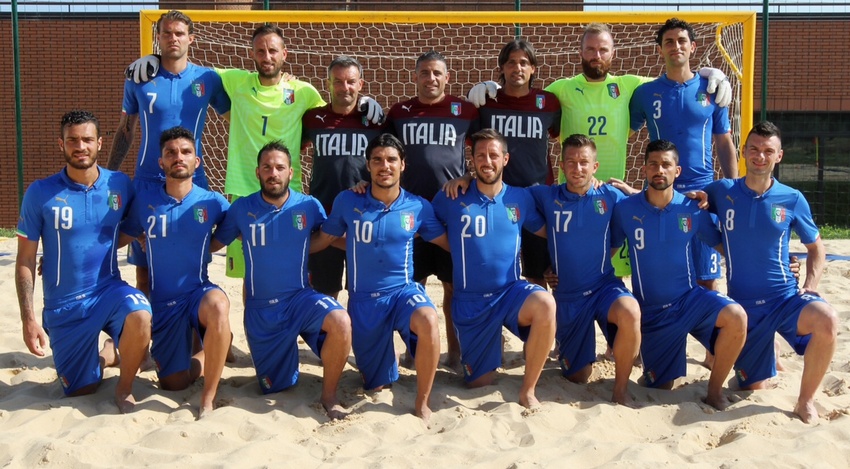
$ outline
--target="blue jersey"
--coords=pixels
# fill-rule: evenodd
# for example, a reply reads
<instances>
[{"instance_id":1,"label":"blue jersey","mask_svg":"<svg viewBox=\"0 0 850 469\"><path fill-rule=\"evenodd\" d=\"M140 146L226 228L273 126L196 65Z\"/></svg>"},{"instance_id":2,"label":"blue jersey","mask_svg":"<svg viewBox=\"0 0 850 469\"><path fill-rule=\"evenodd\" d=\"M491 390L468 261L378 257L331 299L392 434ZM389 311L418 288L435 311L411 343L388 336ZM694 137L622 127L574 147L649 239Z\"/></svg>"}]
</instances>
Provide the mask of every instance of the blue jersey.
<instances>
[{"instance_id":1,"label":"blue jersey","mask_svg":"<svg viewBox=\"0 0 850 469\"><path fill-rule=\"evenodd\" d=\"M789 241L792 230L798 234L802 243L807 244L817 242L819 231L812 218L810 207L802 193L775 180L769 190L762 195L757 194L746 186L744 177L736 180L725 179L714 182L705 188L709 196L710 210L718 215L722 227L724 248L726 252L728 295L737 300L766 299L796 294L798 281L789 270Z\"/></svg>"},{"instance_id":2,"label":"blue jersey","mask_svg":"<svg viewBox=\"0 0 850 469\"><path fill-rule=\"evenodd\" d=\"M195 186L181 202L166 194L164 185L159 188L141 192L137 196L122 227L122 231L134 237L144 233L146 240L146 254L148 262L151 293L151 299L154 304L170 301L189 294L208 282L207 268L210 244L213 228L223 220L229 204L221 194Z\"/></svg>"},{"instance_id":3,"label":"blue jersey","mask_svg":"<svg viewBox=\"0 0 850 469\"><path fill-rule=\"evenodd\" d=\"M533 199L528 190L503 184L501 191L493 200L478 191L478 181L473 181L465 193L452 200L442 191L438 193L433 202L435 214L446 225L453 262L453 282L456 293L486 294L495 292L520 278L520 266L519 257L522 227L533 233L544 227L545 221L536 209Z\"/></svg>"},{"instance_id":4,"label":"blue jersey","mask_svg":"<svg viewBox=\"0 0 850 469\"><path fill-rule=\"evenodd\" d=\"M682 192L703 187L714 180L714 161L712 151L712 138L714 134L725 134L730 132L730 123L727 108L721 108L712 101L712 96L706 90L708 80L697 75L683 84L669 79L666 74L637 88L630 102L631 128L637 132L646 123L651 140L665 139L674 143L677 147L682 174L676 179L674 188Z\"/></svg>"},{"instance_id":5,"label":"blue jersey","mask_svg":"<svg viewBox=\"0 0 850 469\"><path fill-rule=\"evenodd\" d=\"M221 79L214 70L189 63L182 73L175 75L162 68L151 81L139 85L130 80L125 81L122 109L125 114L139 115L141 138L135 173L135 178L164 181L165 177L158 163L160 155L160 136L163 131L176 126L182 126L192 131L196 139L195 146L197 155L201 157L201 141L206 121L207 108L211 105L220 115L230 111L230 101L224 90ZM205 180L203 165L197 168L195 176L196 180Z\"/></svg>"},{"instance_id":6,"label":"blue jersey","mask_svg":"<svg viewBox=\"0 0 850 469\"><path fill-rule=\"evenodd\" d=\"M117 262L116 247L119 226L126 214L134 193L129 179L126 175L99 167L99 177L91 187L76 183L68 177L65 170L47 178L33 182L26 191L21 208L17 231L17 236L36 242L41 238L43 250L43 284L45 309L57 308L67 302L87 297L107 281L120 278Z\"/></svg>"},{"instance_id":7,"label":"blue jersey","mask_svg":"<svg viewBox=\"0 0 850 469\"><path fill-rule=\"evenodd\" d=\"M229 244L241 234L243 251L246 264L245 280L248 299L269 300L282 297L309 287L307 265L311 233L323 223L326 217L324 210L318 200L291 189L289 197L280 209L264 200L260 192L236 200L228 210L224 220L215 233L215 238L225 244Z\"/></svg>"},{"instance_id":8,"label":"blue jersey","mask_svg":"<svg viewBox=\"0 0 850 469\"><path fill-rule=\"evenodd\" d=\"M675 191L672 201L662 210L646 201L645 191L622 200L615 206L612 221L612 246L619 248L627 238L632 271L632 292L642 306L657 307L670 304L697 286L692 246L697 236L710 246L720 245L720 235L711 219L709 212L699 209L698 203Z\"/></svg>"},{"instance_id":9,"label":"blue jersey","mask_svg":"<svg viewBox=\"0 0 850 469\"><path fill-rule=\"evenodd\" d=\"M364 194L357 194L351 191L343 191L335 199L332 211L321 230L333 236L346 236L347 274L349 293L378 292L399 287L412 282L413 266L413 239L416 232L426 241L434 240L446 231L434 215L431 205L424 199L402 189L398 198L387 208L384 203L373 198L369 186Z\"/></svg>"},{"instance_id":10,"label":"blue jersey","mask_svg":"<svg viewBox=\"0 0 850 469\"><path fill-rule=\"evenodd\" d=\"M603 185L596 189L591 188L585 195L579 195L567 190L566 185L556 186L537 186L530 189L538 208L546 219L549 251L553 268L559 279L556 291L568 295L579 295L585 292L597 290L615 278L611 260L611 245L610 226L614 205L626 197L623 193L609 185Z\"/></svg>"}]
</instances>

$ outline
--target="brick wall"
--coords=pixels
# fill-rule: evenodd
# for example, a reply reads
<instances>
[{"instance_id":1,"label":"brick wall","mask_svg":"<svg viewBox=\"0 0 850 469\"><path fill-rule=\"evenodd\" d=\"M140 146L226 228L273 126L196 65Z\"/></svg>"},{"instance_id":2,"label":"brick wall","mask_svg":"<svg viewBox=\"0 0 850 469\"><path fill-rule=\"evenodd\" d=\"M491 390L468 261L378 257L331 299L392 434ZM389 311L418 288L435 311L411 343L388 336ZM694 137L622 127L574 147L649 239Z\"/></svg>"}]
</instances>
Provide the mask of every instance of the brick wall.
<instances>
[{"instance_id":1,"label":"brick wall","mask_svg":"<svg viewBox=\"0 0 850 469\"><path fill-rule=\"evenodd\" d=\"M134 16L126 18L94 19L57 18L23 19L20 23L20 35L24 164L24 185L55 172L64 165L57 145L60 117L66 111L79 106L90 109L101 119L101 133L104 139L100 162L104 163L112 142L111 136L118 123L122 93L122 73L125 65L138 56L139 19ZM771 20L769 109L792 111L850 111L850 89L844 85L845 78L850 75L850 61L843 59L843 51L850 49L850 21L776 19ZM9 47L0 62L0 114L4 117L0 123L0 194L0 227L14 227L18 212L13 58ZM755 109L760 109L761 43L759 30L757 37L756 84ZM0 20L0 33L6 44L11 44L11 22L7 16ZM127 157L123 169L130 172L135 158Z\"/></svg>"}]
</instances>

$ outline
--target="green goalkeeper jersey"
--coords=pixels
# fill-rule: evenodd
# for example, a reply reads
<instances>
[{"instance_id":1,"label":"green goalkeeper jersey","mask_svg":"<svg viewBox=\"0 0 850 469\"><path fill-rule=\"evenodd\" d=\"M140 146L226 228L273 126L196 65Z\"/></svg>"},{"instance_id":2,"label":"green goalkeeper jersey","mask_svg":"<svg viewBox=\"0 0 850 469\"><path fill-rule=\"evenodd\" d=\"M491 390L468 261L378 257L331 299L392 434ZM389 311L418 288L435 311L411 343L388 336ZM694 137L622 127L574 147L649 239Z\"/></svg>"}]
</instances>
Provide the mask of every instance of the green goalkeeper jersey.
<instances>
[{"instance_id":1,"label":"green goalkeeper jersey","mask_svg":"<svg viewBox=\"0 0 850 469\"><path fill-rule=\"evenodd\" d=\"M277 85L267 86L260 84L258 73L240 69L216 69L231 100L230 123L225 188L225 193L245 197L260 190L255 171L258 153L261 148L270 141L281 140L291 152L293 175L290 187L302 192L300 154L302 123L302 116L308 110L325 104L318 91L309 83L297 80L281 81Z\"/></svg>"},{"instance_id":2,"label":"green goalkeeper jersey","mask_svg":"<svg viewBox=\"0 0 850 469\"><path fill-rule=\"evenodd\" d=\"M562 109L560 136L562 141L572 134L583 134L593 139L597 147L597 158L600 164L595 178L605 182L612 177L620 179L625 178L627 148L630 126L629 102L636 87L652 79L633 75L616 76L608 74L605 80L600 82L588 82L583 73L574 77L558 80L544 89L558 96Z\"/></svg>"}]
</instances>

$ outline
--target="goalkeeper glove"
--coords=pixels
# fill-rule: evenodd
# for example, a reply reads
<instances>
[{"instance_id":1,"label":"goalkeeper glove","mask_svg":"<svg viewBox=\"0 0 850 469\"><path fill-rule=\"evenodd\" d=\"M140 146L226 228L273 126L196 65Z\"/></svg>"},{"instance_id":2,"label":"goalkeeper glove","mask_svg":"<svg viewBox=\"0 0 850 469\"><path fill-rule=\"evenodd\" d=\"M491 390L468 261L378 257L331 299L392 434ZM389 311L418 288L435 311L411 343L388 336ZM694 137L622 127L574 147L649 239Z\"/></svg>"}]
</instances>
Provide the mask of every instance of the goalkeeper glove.
<instances>
[{"instance_id":1,"label":"goalkeeper glove","mask_svg":"<svg viewBox=\"0 0 850 469\"><path fill-rule=\"evenodd\" d=\"M493 81L486 81L477 84L472 87L468 93L467 100L477 107L480 107L486 103L487 98L495 99L497 92L501 87L499 84Z\"/></svg>"},{"instance_id":2,"label":"goalkeeper glove","mask_svg":"<svg viewBox=\"0 0 850 469\"><path fill-rule=\"evenodd\" d=\"M145 83L153 79L158 72L161 58L159 55L152 54L139 58L128 66L125 71L125 76L127 80L132 80L137 84Z\"/></svg>"},{"instance_id":3,"label":"goalkeeper glove","mask_svg":"<svg viewBox=\"0 0 850 469\"><path fill-rule=\"evenodd\" d=\"M708 80L707 91L710 94L715 94L715 103L721 107L728 107L732 99L732 92L731 85L726 75L719 69L708 67L704 67L699 70L699 75Z\"/></svg>"},{"instance_id":4,"label":"goalkeeper glove","mask_svg":"<svg viewBox=\"0 0 850 469\"><path fill-rule=\"evenodd\" d=\"M358 109L364 114L368 120L377 125L383 123L385 117L383 110L377 101L370 97L363 96L359 98L358 105Z\"/></svg>"}]
</instances>

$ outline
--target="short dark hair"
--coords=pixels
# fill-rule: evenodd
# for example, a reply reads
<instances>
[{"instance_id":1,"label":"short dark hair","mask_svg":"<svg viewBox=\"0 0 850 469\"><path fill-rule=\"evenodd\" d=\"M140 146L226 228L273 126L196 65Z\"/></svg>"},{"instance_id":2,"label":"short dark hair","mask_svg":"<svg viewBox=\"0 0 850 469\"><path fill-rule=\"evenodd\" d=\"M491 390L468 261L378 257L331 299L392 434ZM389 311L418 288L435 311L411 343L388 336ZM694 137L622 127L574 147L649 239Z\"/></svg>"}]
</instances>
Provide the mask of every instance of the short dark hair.
<instances>
[{"instance_id":1,"label":"short dark hair","mask_svg":"<svg viewBox=\"0 0 850 469\"><path fill-rule=\"evenodd\" d=\"M179 139L186 139L190 141L194 148L195 144L195 138L193 133L189 130L181 126L176 126L163 131L160 137L160 150L164 149L167 142Z\"/></svg>"},{"instance_id":2,"label":"short dark hair","mask_svg":"<svg viewBox=\"0 0 850 469\"><path fill-rule=\"evenodd\" d=\"M656 35L656 43L661 46L663 37L666 32L676 29L683 29L688 33L689 39L693 42L696 38L695 32L692 26L687 22L674 17L667 20L663 26L658 31Z\"/></svg>"},{"instance_id":3,"label":"short dark hair","mask_svg":"<svg viewBox=\"0 0 850 469\"><path fill-rule=\"evenodd\" d=\"M189 34L193 34L194 30L193 25L191 18L182 12L177 10L171 10L164 14L158 19L156 25L158 33L161 28L161 24L166 21L172 22L177 21L185 23L187 25Z\"/></svg>"},{"instance_id":4,"label":"short dark hair","mask_svg":"<svg viewBox=\"0 0 850 469\"><path fill-rule=\"evenodd\" d=\"M361 78L362 78L363 74L362 66L359 61L352 57L345 55L340 55L331 62L328 67L328 76L330 77L332 70L336 67L340 67L344 68L355 67L357 68Z\"/></svg>"},{"instance_id":5,"label":"short dark hair","mask_svg":"<svg viewBox=\"0 0 850 469\"><path fill-rule=\"evenodd\" d=\"M403 144L398 138L391 134L383 133L370 141L365 151L367 161L370 159L373 152L376 148L393 148L397 150L402 161L405 159L405 152Z\"/></svg>"},{"instance_id":6,"label":"short dark hair","mask_svg":"<svg viewBox=\"0 0 850 469\"><path fill-rule=\"evenodd\" d=\"M647 146L644 157L644 164L648 161L649 154L655 152L664 152L671 151L674 156L674 161L678 164L679 160L679 156L678 151L676 146L673 142L662 139L658 139L650 142Z\"/></svg>"},{"instance_id":7,"label":"short dark hair","mask_svg":"<svg viewBox=\"0 0 850 469\"><path fill-rule=\"evenodd\" d=\"M258 36L263 36L269 34L275 34L283 40L285 39L283 31L280 27L270 24L263 24L255 29L252 36L252 43Z\"/></svg>"},{"instance_id":8,"label":"short dark hair","mask_svg":"<svg viewBox=\"0 0 850 469\"><path fill-rule=\"evenodd\" d=\"M597 148L594 140L585 135L581 134L572 134L564 140L561 149L562 156L564 151L568 148L579 148L588 147L593 150L595 156L597 152ZM561 158L563 161L563 156Z\"/></svg>"},{"instance_id":9,"label":"short dark hair","mask_svg":"<svg viewBox=\"0 0 850 469\"><path fill-rule=\"evenodd\" d=\"M780 129L773 123L769 121L762 121L755 124L748 134L745 142L749 140L750 135L754 134L758 135L762 137L769 138L774 136L778 138L781 144L782 137Z\"/></svg>"},{"instance_id":10,"label":"short dark hair","mask_svg":"<svg viewBox=\"0 0 850 469\"><path fill-rule=\"evenodd\" d=\"M287 146L280 140L274 140L265 144L259 151L257 157L257 166L259 167L261 159L265 153L273 151L280 151L286 155L288 164L291 166L291 153Z\"/></svg>"},{"instance_id":11,"label":"short dark hair","mask_svg":"<svg viewBox=\"0 0 850 469\"><path fill-rule=\"evenodd\" d=\"M508 152L508 143L504 136L494 129L490 128L486 128L477 132L470 137L472 145L473 153L478 142L490 140L494 140L499 141L503 151L503 154Z\"/></svg>"},{"instance_id":12,"label":"short dark hair","mask_svg":"<svg viewBox=\"0 0 850 469\"><path fill-rule=\"evenodd\" d=\"M72 110L63 115L60 128L60 134L64 136L65 129L71 126L84 124L86 123L90 123L94 124L96 131L96 136L100 138L99 121L97 118L92 112L85 110Z\"/></svg>"},{"instance_id":13,"label":"short dark hair","mask_svg":"<svg viewBox=\"0 0 850 469\"><path fill-rule=\"evenodd\" d=\"M538 63L535 50L531 44L522 39L516 39L507 43L501 50L498 57L498 65L501 69L506 64L509 59L511 54L516 51L522 51L527 57L530 63L535 67L537 67ZM505 78L504 73L500 73L499 81L503 84L505 83ZM536 76L532 74L529 80L529 87Z\"/></svg>"},{"instance_id":14,"label":"short dark hair","mask_svg":"<svg viewBox=\"0 0 850 469\"><path fill-rule=\"evenodd\" d=\"M446 58L441 53L433 49L420 55L417 59L415 65L417 69L421 63L431 61L438 61L442 62L448 67Z\"/></svg>"}]
</instances>

